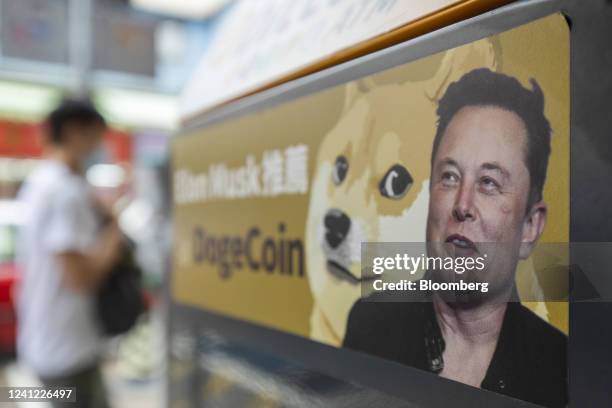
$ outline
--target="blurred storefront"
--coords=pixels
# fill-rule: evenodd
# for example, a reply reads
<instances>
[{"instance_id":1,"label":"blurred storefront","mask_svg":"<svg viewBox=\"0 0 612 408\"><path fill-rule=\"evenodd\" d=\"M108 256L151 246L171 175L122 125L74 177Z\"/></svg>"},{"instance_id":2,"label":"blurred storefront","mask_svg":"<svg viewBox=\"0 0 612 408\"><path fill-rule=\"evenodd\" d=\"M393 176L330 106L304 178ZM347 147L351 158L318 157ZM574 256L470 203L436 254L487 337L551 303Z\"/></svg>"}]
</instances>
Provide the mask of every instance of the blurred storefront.
<instances>
[{"instance_id":1,"label":"blurred storefront","mask_svg":"<svg viewBox=\"0 0 612 408\"><path fill-rule=\"evenodd\" d=\"M120 213L119 221L123 230L136 244L137 259L144 273L144 284L150 304L150 312L130 334L111 344L107 372L114 406L135 406L150 407L163 405L163 325L159 306L169 250L169 190L167 174L169 138L178 127L178 93L208 45L208 40L224 2L220 2L198 17L142 2L103 0L2 0L0 7L0 353L8 359L8 364L0 374L0 380L9 385L34 385L36 380L10 358L14 355L16 321L13 303L19 272L15 262L15 241L24 210L15 199L21 183L45 157L44 118L63 97L87 97L95 103L110 125L104 137L105 154L103 162L89 169L87 179L100 197L113 205Z\"/></svg>"}]
</instances>

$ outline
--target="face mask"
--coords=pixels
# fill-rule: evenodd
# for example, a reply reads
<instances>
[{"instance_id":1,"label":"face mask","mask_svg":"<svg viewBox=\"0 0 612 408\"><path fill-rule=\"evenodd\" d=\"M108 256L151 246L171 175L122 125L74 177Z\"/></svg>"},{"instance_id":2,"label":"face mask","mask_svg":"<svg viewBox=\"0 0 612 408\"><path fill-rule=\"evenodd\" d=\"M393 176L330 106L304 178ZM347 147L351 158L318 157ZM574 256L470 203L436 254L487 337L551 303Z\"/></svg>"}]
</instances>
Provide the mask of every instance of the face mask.
<instances>
[{"instance_id":1,"label":"face mask","mask_svg":"<svg viewBox=\"0 0 612 408\"><path fill-rule=\"evenodd\" d=\"M100 146L91 151L88 155L83 158L82 162L83 170L86 171L94 165L101 164L105 162L105 153L104 148Z\"/></svg>"}]
</instances>

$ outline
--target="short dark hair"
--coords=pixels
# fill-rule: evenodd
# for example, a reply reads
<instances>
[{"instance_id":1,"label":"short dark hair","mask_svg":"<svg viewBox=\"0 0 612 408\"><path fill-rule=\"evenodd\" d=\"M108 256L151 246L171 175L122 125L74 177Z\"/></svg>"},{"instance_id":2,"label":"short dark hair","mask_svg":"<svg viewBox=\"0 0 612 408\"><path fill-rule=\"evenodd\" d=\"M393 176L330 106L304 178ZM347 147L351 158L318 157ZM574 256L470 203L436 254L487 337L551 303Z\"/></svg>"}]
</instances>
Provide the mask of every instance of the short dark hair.
<instances>
[{"instance_id":1,"label":"short dark hair","mask_svg":"<svg viewBox=\"0 0 612 408\"><path fill-rule=\"evenodd\" d=\"M439 102L437 110L438 124L432 148L431 165L433 166L434 159L445 130L456 113L466 106L494 106L514 113L519 116L524 123L527 131L527 140L526 163L530 176L530 188L527 205L527 211L535 203L542 199L543 187L545 182L550 151L551 128L549 122L544 114L544 95L539 85L534 79L530 80L532 91L524 87L516 78L483 68L471 71L449 86L446 92Z\"/></svg>"},{"instance_id":2,"label":"short dark hair","mask_svg":"<svg viewBox=\"0 0 612 408\"><path fill-rule=\"evenodd\" d=\"M50 113L47 118L47 123L50 141L55 144L62 144L64 140L64 132L66 124L76 124L82 126L97 126L106 127L106 122L102 115L97 110L91 102L87 100L71 99L64 99L57 108Z\"/></svg>"}]
</instances>

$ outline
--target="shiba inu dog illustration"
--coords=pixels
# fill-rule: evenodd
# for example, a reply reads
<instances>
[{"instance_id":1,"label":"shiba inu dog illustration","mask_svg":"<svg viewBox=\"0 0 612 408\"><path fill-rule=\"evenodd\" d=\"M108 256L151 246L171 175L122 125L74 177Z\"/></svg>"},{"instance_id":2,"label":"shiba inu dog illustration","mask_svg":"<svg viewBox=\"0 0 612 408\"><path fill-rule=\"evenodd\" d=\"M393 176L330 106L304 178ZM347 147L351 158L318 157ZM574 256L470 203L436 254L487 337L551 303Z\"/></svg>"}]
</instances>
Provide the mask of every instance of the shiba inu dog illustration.
<instances>
[{"instance_id":1,"label":"shiba inu dog illustration","mask_svg":"<svg viewBox=\"0 0 612 408\"><path fill-rule=\"evenodd\" d=\"M374 83L370 79L349 83L346 87L345 105L339 120L326 136L319 149L313 181L306 230L307 269L314 305L311 315L311 338L331 345L340 345L345 333L346 320L353 304L361 295L361 282L370 277L362 275L360 264L361 242L423 242L425 238L425 225L427 217L431 146L435 132L437 102L450 84L472 69L486 67L495 70L499 62L499 54L491 40L485 39L418 62L403 74L397 74L377 75L376 79L395 76L396 80Z\"/></svg>"}]
</instances>

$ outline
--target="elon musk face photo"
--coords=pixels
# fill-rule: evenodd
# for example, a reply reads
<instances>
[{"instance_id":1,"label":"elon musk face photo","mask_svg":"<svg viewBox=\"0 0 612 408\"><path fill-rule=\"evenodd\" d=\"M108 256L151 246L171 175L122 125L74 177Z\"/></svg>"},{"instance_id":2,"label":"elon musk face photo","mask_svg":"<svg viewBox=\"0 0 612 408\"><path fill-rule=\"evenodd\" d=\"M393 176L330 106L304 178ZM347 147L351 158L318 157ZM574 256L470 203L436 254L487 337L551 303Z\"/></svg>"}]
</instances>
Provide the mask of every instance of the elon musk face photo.
<instances>
[{"instance_id":1,"label":"elon musk face photo","mask_svg":"<svg viewBox=\"0 0 612 408\"><path fill-rule=\"evenodd\" d=\"M357 302L350 312L344 346L432 372L449 379L550 407L561 407L567 404L566 336L522 305L518 299L514 281L518 261L529 257L545 228L547 208L542 194L550 152L551 127L544 114L544 95L536 81L531 79L531 89L524 88L516 78L484 69L470 71L449 87L437 106L438 126L432 149L429 205L426 232L428 257L486 257L485 269L477 272L467 271L461 279L487 281L490 289L487 293L461 295L436 291L424 293L419 301L386 302L380 293ZM458 279L451 270L430 270L425 274L428 279L445 282Z\"/></svg>"}]
</instances>

